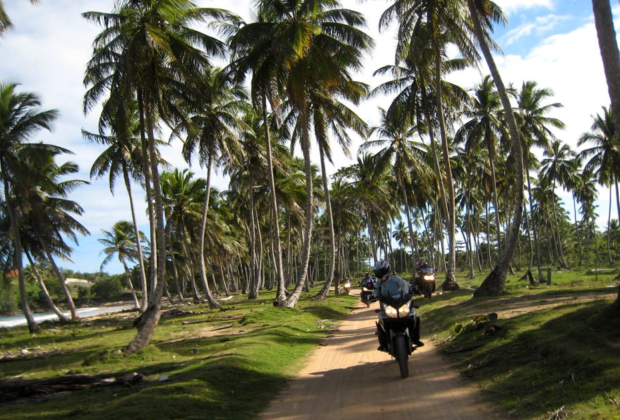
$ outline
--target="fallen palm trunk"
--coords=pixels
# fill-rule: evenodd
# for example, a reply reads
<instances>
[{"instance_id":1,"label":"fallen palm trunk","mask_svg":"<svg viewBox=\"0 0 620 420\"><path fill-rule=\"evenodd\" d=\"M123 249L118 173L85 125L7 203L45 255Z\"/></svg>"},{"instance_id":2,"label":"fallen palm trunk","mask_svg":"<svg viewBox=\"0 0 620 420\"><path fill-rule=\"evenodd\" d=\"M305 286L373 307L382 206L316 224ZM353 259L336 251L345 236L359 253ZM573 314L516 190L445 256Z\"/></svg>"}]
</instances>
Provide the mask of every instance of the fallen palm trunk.
<instances>
[{"instance_id":1,"label":"fallen palm trunk","mask_svg":"<svg viewBox=\"0 0 620 420\"><path fill-rule=\"evenodd\" d=\"M130 386L140 382L144 377L140 374L134 372L119 376L107 375L66 375L59 377L40 379L23 379L19 378L0 381L0 402L6 402L28 397L52 394L60 392L80 390L87 388L120 385Z\"/></svg>"}]
</instances>

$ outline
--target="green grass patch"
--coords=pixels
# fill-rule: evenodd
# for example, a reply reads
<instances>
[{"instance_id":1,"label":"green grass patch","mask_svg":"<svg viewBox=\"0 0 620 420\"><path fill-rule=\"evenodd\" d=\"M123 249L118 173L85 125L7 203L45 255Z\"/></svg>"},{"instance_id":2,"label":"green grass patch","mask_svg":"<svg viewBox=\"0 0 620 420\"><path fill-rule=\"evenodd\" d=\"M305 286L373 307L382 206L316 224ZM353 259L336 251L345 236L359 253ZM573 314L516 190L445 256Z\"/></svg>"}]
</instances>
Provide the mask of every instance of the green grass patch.
<instances>
[{"instance_id":1,"label":"green grass patch","mask_svg":"<svg viewBox=\"0 0 620 420\"><path fill-rule=\"evenodd\" d=\"M552 285L530 286L527 281L519 281L520 275L509 277L506 293L499 297L473 298L473 290L465 289L435 297L431 300L419 300L426 338L433 338L438 347L461 373L480 387L486 399L503 407L508 416L518 419L568 418L573 419L620 419L620 364L618 358L620 347L620 313L610 307L617 294L617 282L613 281L614 275L586 276L584 272L553 273ZM479 284L484 277L480 276L475 280L457 279L461 287ZM551 417L557 412L559 417Z\"/></svg>"},{"instance_id":2,"label":"green grass patch","mask_svg":"<svg viewBox=\"0 0 620 420\"><path fill-rule=\"evenodd\" d=\"M331 296L321 303L310 300L318 289L302 297L296 309L276 308L271 305L275 293L263 292L260 300L248 301L243 295L225 303L222 311L209 310L205 305L189 305L182 307L189 315L162 319L149 346L127 357L119 350L133 338L135 330L131 325L133 315L120 319L110 317L81 323L57 324L37 335L30 335L25 327L0 332L0 348L3 353L16 354L25 348L33 355L49 354L47 358L0 363L0 380L14 377L41 378L57 376L68 373L101 374L119 374L137 372L145 376L143 381L130 387L93 388L44 399L31 400L26 404L5 404L0 411L0 420L31 419L111 419L252 419L262 411L303 364L306 357L331 330L331 326L348 314L355 301L355 296Z\"/></svg>"}]
</instances>

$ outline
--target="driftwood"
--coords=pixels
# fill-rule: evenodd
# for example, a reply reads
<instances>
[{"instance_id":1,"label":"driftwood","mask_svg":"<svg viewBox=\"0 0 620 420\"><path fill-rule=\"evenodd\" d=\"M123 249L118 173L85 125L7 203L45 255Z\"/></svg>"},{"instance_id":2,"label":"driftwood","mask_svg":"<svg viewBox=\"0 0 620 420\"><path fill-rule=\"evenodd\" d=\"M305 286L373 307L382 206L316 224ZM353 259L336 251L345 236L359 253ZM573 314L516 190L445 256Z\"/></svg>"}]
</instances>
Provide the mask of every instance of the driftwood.
<instances>
[{"instance_id":1,"label":"driftwood","mask_svg":"<svg viewBox=\"0 0 620 420\"><path fill-rule=\"evenodd\" d=\"M45 395L61 392L79 390L87 388L119 385L130 386L143 380L143 375L134 372L118 376L110 375L66 375L58 377L41 379L25 379L19 378L0 381L0 402L7 402L16 400L22 398Z\"/></svg>"}]
</instances>

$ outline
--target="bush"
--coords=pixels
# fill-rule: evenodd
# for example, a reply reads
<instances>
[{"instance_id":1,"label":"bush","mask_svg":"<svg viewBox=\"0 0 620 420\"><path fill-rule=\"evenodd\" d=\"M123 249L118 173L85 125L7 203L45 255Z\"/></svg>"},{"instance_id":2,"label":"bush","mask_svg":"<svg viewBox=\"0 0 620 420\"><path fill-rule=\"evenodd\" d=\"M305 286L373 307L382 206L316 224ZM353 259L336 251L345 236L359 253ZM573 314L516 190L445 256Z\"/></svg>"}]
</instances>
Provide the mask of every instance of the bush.
<instances>
[{"instance_id":1,"label":"bush","mask_svg":"<svg viewBox=\"0 0 620 420\"><path fill-rule=\"evenodd\" d=\"M123 292L123 288L121 283L120 276L107 276L99 279L93 285L90 290L94 298L105 301L110 301L119 298Z\"/></svg>"},{"instance_id":2,"label":"bush","mask_svg":"<svg viewBox=\"0 0 620 420\"><path fill-rule=\"evenodd\" d=\"M77 298L76 303L80 305L86 305L90 303L93 298L93 294L90 287L78 286L77 289L77 294L78 294Z\"/></svg>"}]
</instances>

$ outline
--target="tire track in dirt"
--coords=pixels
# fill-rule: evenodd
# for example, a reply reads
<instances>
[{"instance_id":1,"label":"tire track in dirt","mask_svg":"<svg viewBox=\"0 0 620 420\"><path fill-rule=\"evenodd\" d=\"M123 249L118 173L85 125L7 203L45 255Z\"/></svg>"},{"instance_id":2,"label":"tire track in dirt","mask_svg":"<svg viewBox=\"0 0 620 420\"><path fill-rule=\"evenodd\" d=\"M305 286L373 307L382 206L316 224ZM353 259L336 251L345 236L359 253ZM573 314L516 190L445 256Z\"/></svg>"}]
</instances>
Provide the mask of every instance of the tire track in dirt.
<instances>
[{"instance_id":1,"label":"tire track in dirt","mask_svg":"<svg viewBox=\"0 0 620 420\"><path fill-rule=\"evenodd\" d=\"M426 345L415 351L409 359L410 377L401 380L397 363L388 354L375 350L378 344L375 334L376 304L370 308L358 307L339 325L338 330L311 354L306 365L295 379L291 380L288 387L275 399L261 416L260 420L293 420L316 419L353 420L410 419L481 420L506 418L499 411L481 402L477 390L439 355L430 341L425 340Z\"/></svg>"}]
</instances>

